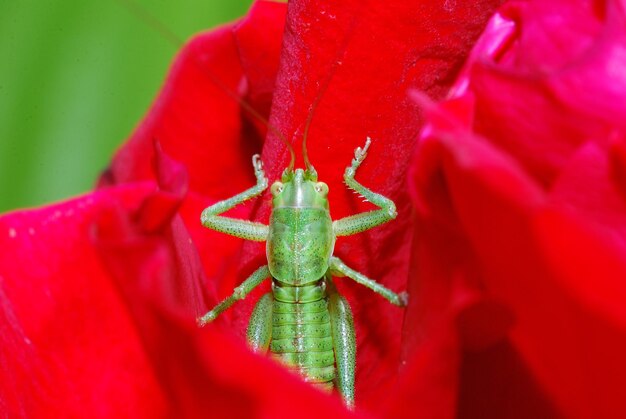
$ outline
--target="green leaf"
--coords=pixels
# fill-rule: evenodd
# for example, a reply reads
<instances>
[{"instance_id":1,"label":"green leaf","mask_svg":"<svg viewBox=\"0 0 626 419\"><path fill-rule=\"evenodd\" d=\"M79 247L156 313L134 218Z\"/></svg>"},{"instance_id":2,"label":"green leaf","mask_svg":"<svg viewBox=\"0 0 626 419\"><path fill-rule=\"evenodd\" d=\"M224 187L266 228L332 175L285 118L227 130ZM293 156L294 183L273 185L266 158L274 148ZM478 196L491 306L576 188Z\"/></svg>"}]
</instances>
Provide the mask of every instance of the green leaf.
<instances>
[{"instance_id":1,"label":"green leaf","mask_svg":"<svg viewBox=\"0 0 626 419\"><path fill-rule=\"evenodd\" d=\"M35 206L85 192L91 189L100 171L104 169L116 147L124 141L147 110L162 84L177 49L164 36L125 7L123 2L100 2L39 0L35 2L0 2L0 128L0 212L16 208ZM136 3L180 38L187 39L194 33L234 19L244 14L252 0L186 0L177 2L141 0Z\"/></svg>"}]
</instances>

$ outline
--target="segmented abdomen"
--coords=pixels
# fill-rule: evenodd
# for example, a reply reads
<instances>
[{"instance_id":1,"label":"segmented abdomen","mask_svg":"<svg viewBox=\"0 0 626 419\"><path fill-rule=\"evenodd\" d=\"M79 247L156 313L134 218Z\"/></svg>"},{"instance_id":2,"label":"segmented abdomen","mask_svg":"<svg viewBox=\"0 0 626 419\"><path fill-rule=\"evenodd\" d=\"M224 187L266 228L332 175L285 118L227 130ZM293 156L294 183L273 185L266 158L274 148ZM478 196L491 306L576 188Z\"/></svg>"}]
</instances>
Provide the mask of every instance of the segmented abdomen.
<instances>
[{"instance_id":1,"label":"segmented abdomen","mask_svg":"<svg viewBox=\"0 0 626 419\"><path fill-rule=\"evenodd\" d=\"M270 351L283 361L300 372L306 381L318 384L322 388L332 389L333 385L332 381L335 377L335 363L329 313L326 298L315 301L305 303L274 301L272 321L273 325Z\"/></svg>"}]
</instances>

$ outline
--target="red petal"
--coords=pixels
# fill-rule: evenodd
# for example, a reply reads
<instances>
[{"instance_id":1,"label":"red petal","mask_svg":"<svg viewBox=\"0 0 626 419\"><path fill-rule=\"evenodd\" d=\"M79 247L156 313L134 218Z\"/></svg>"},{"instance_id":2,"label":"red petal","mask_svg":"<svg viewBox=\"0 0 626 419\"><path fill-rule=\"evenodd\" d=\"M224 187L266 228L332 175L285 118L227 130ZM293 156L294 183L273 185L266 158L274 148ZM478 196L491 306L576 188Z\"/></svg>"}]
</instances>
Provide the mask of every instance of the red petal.
<instances>
[{"instance_id":1,"label":"red petal","mask_svg":"<svg viewBox=\"0 0 626 419\"><path fill-rule=\"evenodd\" d=\"M575 36L564 56L547 58L545 66L555 72L546 79L528 76L526 65L534 69L543 55L541 44L521 46L510 39L511 26L497 17L473 54L474 61L456 87L460 98L429 109L431 124L425 131L413 176L420 216L442 235L457 234L467 243L461 255L477 264L482 293L511 311L515 322L510 332L510 346L499 345L463 358L460 407L467 416L487 412L512 418L511 405L519 417L564 415L568 417L621 417L626 394L615 378L626 374L621 355L626 348L624 300L624 201L616 171L620 163L607 141L622 137L623 111L612 93L624 88L624 83L613 78L610 84L598 76L614 62L612 53L623 46L624 40L615 24L624 14L618 12L608 17L602 32L611 35L594 37L581 58L576 36L585 37L585 31ZM518 12L515 28L538 27L527 35L532 37L559 21L571 26L578 19L605 19L587 10L582 14L559 1L557 6L534 2L511 4L503 13ZM599 85L591 99L575 82L592 76ZM447 276L420 275L424 287ZM498 64L479 62L481 48L485 54L496 57ZM422 237L428 247L437 242L433 233ZM464 276L476 271L471 265L459 267ZM484 367L499 362L498 368L486 375ZM503 319L477 321L488 327ZM617 3L609 2L608 10L616 11ZM494 383L502 392L494 399ZM472 109L457 106L461 102L472 105ZM516 40L521 45L524 36L518 34ZM498 374L508 370L506 380ZM423 350L418 340L415 351Z\"/></svg>"},{"instance_id":2,"label":"red petal","mask_svg":"<svg viewBox=\"0 0 626 419\"><path fill-rule=\"evenodd\" d=\"M480 5L442 9L439 5L425 6L397 4L364 9L353 27L346 9L341 6L303 6L296 2L290 4L289 27L281 61L281 79L277 82L272 122L286 135L291 136L293 123L302 123L318 90L317 80L332 67L333 59L343 56L341 67L333 77L315 116L311 132L311 155L315 164L317 151L324 148L332 157L318 166L321 178L329 182L338 195L340 176L351 158L355 147L363 142L366 134L386 140L387 148L372 146L372 152L360 173L366 184L398 201L401 217L390 230L380 229L368 234L368 248L354 238L338 245L338 253L362 269L364 260L385 260L385 266L371 266L365 272L397 290L402 288L408 264L410 239L408 199L400 191L409 156L402 151L410 147L420 123L414 119L415 108L406 100L406 88L417 87L439 95L445 91L492 7L499 2L491 1ZM157 136L166 151L189 167L192 189L220 199L251 185L251 169L239 163L249 160L250 149L233 149L239 160L213 154L218 163L210 173L233 173L235 177L219 183L206 177L208 172L195 165L203 154L196 145L206 141L200 134L213 131L204 117L193 123L199 129L186 136L187 124L198 119L190 104L201 96L193 92L187 93L188 80L199 81L201 87L211 90L201 72L192 69L194 53L212 47L228 67L231 48L224 32L199 39L197 50L190 46L182 56L158 105L131 142L119 155L112 168L117 182L147 175L141 149L151 136ZM384 376L388 380L392 377L400 343L397 328L402 315L402 310L391 308L379 297L351 284L341 288L352 301L359 295L354 308L360 342L359 371L369 371L369 376L357 377L358 382L375 392ZM228 239L218 233L198 232L197 215L208 202L191 195L181 210L194 240L201 247L206 269L210 276L220 275L221 296L229 293L235 282L235 272L249 272L254 268L262 251L258 245L246 245L244 255L237 260L238 240ZM251 19L236 31L242 60L249 72L255 67L249 64L259 59L259 67L271 70L273 60L252 54L254 48L246 48L258 21L268 18L257 9L257 22ZM275 178L284 167L286 157L283 146L274 139L263 152L270 179ZM329 51L320 40L338 32L349 35L349 46L344 50ZM364 209L360 205L349 204L344 191L332 203L334 214L341 216ZM251 73L249 86L263 90L274 78ZM250 298L238 309L245 314L236 316L236 323L242 323L254 300ZM364 90L368 92L368 104L345 104L350 98L359 97ZM305 44L316 58L304 64L301 59ZM371 38L370 33L358 28L374 28L381 33L379 40ZM441 29L437 35L422 29L425 22L432 28ZM325 128L330 134L321 139L316 132ZM401 84L392 82L407 70ZM375 166L381 177L367 174ZM260 219L266 219L268 207L264 206ZM404 243L401 249L390 246L392 242ZM448 26L447 20L453 16L456 26ZM438 51L433 57L425 58L431 50ZM315 30L310 32L302 30L308 25ZM293 83L299 83L303 90L296 90ZM363 391L363 400L373 400ZM415 39L413 43L404 42L406 38ZM185 120L176 115L188 114ZM370 80L381 80L375 86Z\"/></svg>"},{"instance_id":3,"label":"red petal","mask_svg":"<svg viewBox=\"0 0 626 419\"><path fill-rule=\"evenodd\" d=\"M248 85L247 100L258 112L268 117L275 87L275 81L278 70L280 52L285 22L286 9L283 3L272 1L257 1L253 5L248 15L234 28L233 32L238 49L242 68ZM265 132L265 126L261 132Z\"/></svg>"},{"instance_id":4,"label":"red petal","mask_svg":"<svg viewBox=\"0 0 626 419\"><path fill-rule=\"evenodd\" d=\"M111 175L116 183L151 177L152 142L158 141L168 155L185 165L190 175L190 190L214 197L223 198L249 185L254 178L249 166L250 156L259 149L263 137L249 126L249 118L236 100L229 96L229 92L239 96L249 94L257 103L262 95L267 102L267 88L272 87L285 10L284 6L273 2L258 2L251 10L249 16L238 25L229 25L196 37L186 45L179 55L161 92L148 115L129 141L118 153L111 165ZM250 36L250 32L262 31L263 36ZM262 77L257 70L257 65L266 72ZM246 77L251 81L245 86ZM223 181L227 173L228 182ZM244 69L252 74L244 73Z\"/></svg>"},{"instance_id":5,"label":"red petal","mask_svg":"<svg viewBox=\"0 0 626 419\"><path fill-rule=\"evenodd\" d=\"M343 170L349 165L357 146L362 146L369 135L373 141L367 158L356 177L373 190L392 198L398 206L398 219L384 226L354 238L339 238L334 252L357 269L398 292L404 288L409 262L412 231L410 202L404 190L404 178L410 158L409 151L422 122L416 117L417 111L406 96L408 88L417 88L439 97L445 93L491 11L500 1L452 5L448 2L410 3L399 1L365 5L358 2L329 3L291 1L289 7L271 122L299 148L308 115L313 111L308 141L309 155L322 181L329 183L331 213L335 219L371 208L358 203L346 189L342 181ZM374 408L387 388L392 389L399 353L402 312L371 292L348 281L340 281L340 291L348 297L353 307L358 339L357 392L360 402ZM286 166L286 154L277 137L270 136L262 154L271 180L277 178ZM320 100L315 109L311 109L318 96ZM262 219L270 210L264 206Z\"/></svg>"},{"instance_id":6,"label":"red petal","mask_svg":"<svg viewBox=\"0 0 626 419\"><path fill-rule=\"evenodd\" d=\"M90 240L94 220L99 212L120 203L135 208L148 190L144 184L130 187L111 189L38 210L18 212L0 217L0 267L2 316L8 329L1 334L0 357L3 367L0 389L2 411L13 417L81 417L87 412L94 417L107 417L123 415L140 416L154 416L164 409L164 396L146 359L130 318L97 254Z\"/></svg>"},{"instance_id":7,"label":"red petal","mask_svg":"<svg viewBox=\"0 0 626 419\"><path fill-rule=\"evenodd\" d=\"M193 283L193 278L200 275L200 263L189 240L175 240L184 228L177 218L169 228L160 233L146 234L134 229L142 225L141 220L114 221L115 224L127 224L129 229L116 231L108 226L109 219L101 219L98 245L101 255L127 302L152 367L169 399L169 415L185 417L247 417L251 416L284 417L299 406L316 405L315 415L324 414L339 415L345 412L339 401L315 390L277 364L251 353L240 340L233 340L231 334L219 332L225 326L224 321L200 331L192 319L201 312L193 311L194 305L186 296L176 292L180 284Z\"/></svg>"},{"instance_id":8,"label":"red petal","mask_svg":"<svg viewBox=\"0 0 626 419\"><path fill-rule=\"evenodd\" d=\"M503 9L491 31L487 32L474 54L474 61L470 65L470 77L469 88L476 96L477 103L475 125L476 131L513 156L539 181L545 185L550 185L559 171L580 145L587 141L593 141L605 146L614 128L625 129L624 81L622 72L615 70L626 65L622 49L626 41L626 18L620 2L611 1L603 3L589 1L579 2L557 1L553 2L513 2ZM500 48L494 50L490 41L501 42Z\"/></svg>"},{"instance_id":9,"label":"red petal","mask_svg":"<svg viewBox=\"0 0 626 419\"><path fill-rule=\"evenodd\" d=\"M191 193L185 198L181 213L194 242L200 248L206 274L211 280L220 276L220 297L229 292L244 277L235 275L240 265L251 266L249 262L242 261L240 256L241 240L208 230L200 225L199 218L202 209L218 200L227 198L254 184L251 155L260 148L265 130L221 87L246 97L260 113L268 112L277 64L285 13L285 4L264 1L255 3L247 17L240 22L194 38L180 54L163 89L152 110L128 143L120 151L112 163L110 170L116 182L125 182L152 176L150 166L153 141L157 139L168 155L185 165L189 174ZM228 213L235 217L247 219L252 208L249 204ZM264 252L257 245L253 250L258 256ZM252 121L258 126L253 128Z\"/></svg>"}]
</instances>

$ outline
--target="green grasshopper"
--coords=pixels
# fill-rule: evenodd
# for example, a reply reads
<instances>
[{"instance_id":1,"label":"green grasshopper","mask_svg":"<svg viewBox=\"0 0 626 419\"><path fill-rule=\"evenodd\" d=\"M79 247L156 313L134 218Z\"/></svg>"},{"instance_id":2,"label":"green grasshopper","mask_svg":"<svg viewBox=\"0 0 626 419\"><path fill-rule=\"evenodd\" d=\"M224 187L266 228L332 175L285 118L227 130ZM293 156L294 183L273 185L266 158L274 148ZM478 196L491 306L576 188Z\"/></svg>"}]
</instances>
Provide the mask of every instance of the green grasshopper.
<instances>
[{"instance_id":1,"label":"green grasshopper","mask_svg":"<svg viewBox=\"0 0 626 419\"><path fill-rule=\"evenodd\" d=\"M253 311L247 331L247 340L254 351L261 353L269 351L292 368L300 372L305 381L330 391L336 386L347 407L353 409L355 398L354 389L356 348L353 318L350 307L345 298L338 293L332 281L332 276L346 276L376 292L393 304L400 307L406 306L408 298L406 292L398 294L351 268L333 254L336 237L354 235L396 218L397 212L393 201L368 189L355 180L355 173L365 158L371 141L368 137L364 147L356 149L351 165L346 168L344 178L346 185L380 208L333 221L330 216L327 195L330 188L323 182L318 182L317 172L309 162L303 145L306 170L293 168L293 150L291 164L283 172L281 180L273 183L270 189L272 197L272 209L269 225L219 216L237 205L260 195L269 186L259 155L254 155L252 161L257 181L255 186L229 199L216 203L202 211L201 222L205 227L248 240L266 241L267 264L257 269L229 296L198 320L200 326L206 325L268 278L272 279L272 290L260 298Z\"/></svg>"},{"instance_id":2,"label":"green grasshopper","mask_svg":"<svg viewBox=\"0 0 626 419\"><path fill-rule=\"evenodd\" d=\"M378 293L396 306L405 307L408 299L407 293L397 294L351 268L332 254L336 237L353 235L392 220L397 216L395 205L391 200L366 188L354 179L356 171L365 158L371 141L368 137L363 148L358 147L351 165L345 169L344 179L347 186L380 208L334 221L329 217L328 185L318 181L317 173L308 160L306 145L307 134L313 114L312 110L305 125L302 149L306 170L294 168L295 155L291 144L258 112L222 83L208 69L204 69L208 77L221 89L285 143L291 154L291 162L282 174L282 178L271 186L272 212L269 225L219 216L237 205L262 194L269 185L259 155L253 155L252 162L257 181L255 186L229 199L216 203L202 211L201 222L205 227L248 240L267 242L267 264L259 268L228 297L198 320L199 326L205 326L237 301L243 299L265 279L272 278L272 291L261 298L253 311L247 331L248 342L255 352L265 353L268 349L281 360L300 372L304 379L324 389L331 390L336 385L346 405L353 409L356 348L354 326L351 310L345 298L338 293L332 281L332 276L346 276ZM184 43L139 4L131 0L117 0L133 14L178 47ZM316 108L325 86L311 107Z\"/></svg>"}]
</instances>

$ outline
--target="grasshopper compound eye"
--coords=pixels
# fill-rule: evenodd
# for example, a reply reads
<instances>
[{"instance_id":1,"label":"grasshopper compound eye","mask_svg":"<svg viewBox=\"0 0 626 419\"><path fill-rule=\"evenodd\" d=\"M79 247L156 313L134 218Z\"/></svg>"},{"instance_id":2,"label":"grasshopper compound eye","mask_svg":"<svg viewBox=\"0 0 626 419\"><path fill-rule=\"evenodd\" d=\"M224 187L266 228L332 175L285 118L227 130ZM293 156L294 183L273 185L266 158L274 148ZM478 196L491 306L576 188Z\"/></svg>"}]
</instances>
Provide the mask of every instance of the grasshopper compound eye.
<instances>
[{"instance_id":1,"label":"grasshopper compound eye","mask_svg":"<svg viewBox=\"0 0 626 419\"><path fill-rule=\"evenodd\" d=\"M325 196L328 194L329 189L326 183L322 182L318 182L315 186L315 191L320 194L320 195Z\"/></svg>"},{"instance_id":2,"label":"grasshopper compound eye","mask_svg":"<svg viewBox=\"0 0 626 419\"><path fill-rule=\"evenodd\" d=\"M273 196L277 196L279 194L284 190L284 186L282 182L276 181L276 182L272 184L270 191Z\"/></svg>"}]
</instances>

